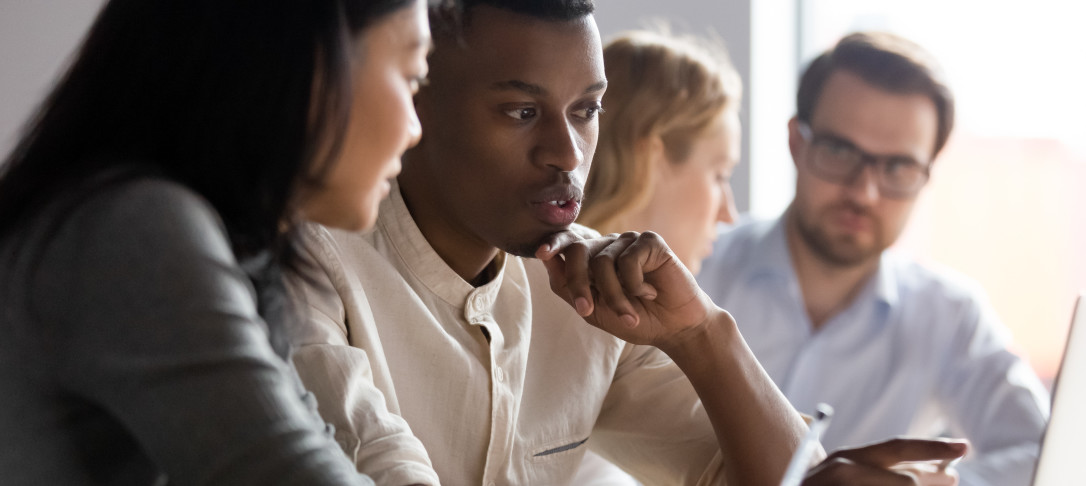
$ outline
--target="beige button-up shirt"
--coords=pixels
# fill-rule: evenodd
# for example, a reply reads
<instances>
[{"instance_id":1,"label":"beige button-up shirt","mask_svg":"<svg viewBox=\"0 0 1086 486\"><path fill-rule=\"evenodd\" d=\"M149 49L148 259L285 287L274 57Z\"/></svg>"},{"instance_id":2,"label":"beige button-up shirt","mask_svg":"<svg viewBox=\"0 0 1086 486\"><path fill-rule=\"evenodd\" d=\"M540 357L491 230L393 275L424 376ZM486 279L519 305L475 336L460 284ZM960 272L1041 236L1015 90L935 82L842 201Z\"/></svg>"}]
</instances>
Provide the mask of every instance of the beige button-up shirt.
<instances>
[{"instance_id":1,"label":"beige button-up shirt","mask_svg":"<svg viewBox=\"0 0 1086 486\"><path fill-rule=\"evenodd\" d=\"M314 225L307 229L307 245L331 290L305 288L311 316L307 326L298 330L294 360L307 387L317 396L322 416L337 427L337 439L354 459L370 457L367 448L403 448L404 468L420 471L426 452L443 483L449 485L568 485L588 445L648 484L709 484L722 482L721 460L713 429L689 381L664 354L655 348L630 345L584 322L570 306L551 292L542 262L506 255L499 256L497 276L477 289L458 276L432 249L415 224L395 185L389 198L383 203L375 231L365 234L341 232ZM408 427L399 420L401 416L427 449L423 451L409 441L366 441L367 434L389 438L386 427ZM372 395L382 393L391 415L370 407Z\"/></svg>"}]
</instances>

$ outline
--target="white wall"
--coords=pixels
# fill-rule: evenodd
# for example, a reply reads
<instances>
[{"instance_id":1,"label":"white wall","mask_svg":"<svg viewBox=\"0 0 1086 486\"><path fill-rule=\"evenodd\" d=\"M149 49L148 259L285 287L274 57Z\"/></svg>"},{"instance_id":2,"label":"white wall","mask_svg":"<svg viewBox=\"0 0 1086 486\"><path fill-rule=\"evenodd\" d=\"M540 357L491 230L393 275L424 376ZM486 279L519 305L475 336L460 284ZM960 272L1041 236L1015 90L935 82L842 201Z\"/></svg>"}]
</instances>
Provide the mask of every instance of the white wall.
<instances>
[{"instance_id":1,"label":"white wall","mask_svg":"<svg viewBox=\"0 0 1086 486\"><path fill-rule=\"evenodd\" d=\"M792 178L786 150L784 124L791 112L790 104L795 82L795 0L623 0L597 0L597 21L604 39L623 30L643 27L652 19L664 19L677 31L704 35L710 31L721 36L727 45L732 59L743 80L745 91L742 110L743 137L742 160L733 177L733 186L740 211L773 214L789 194L775 194L782 188L790 192ZM104 0L0 0L0 158L6 157L26 119L44 95L87 29ZM750 160L757 160L752 171Z\"/></svg>"}]
</instances>

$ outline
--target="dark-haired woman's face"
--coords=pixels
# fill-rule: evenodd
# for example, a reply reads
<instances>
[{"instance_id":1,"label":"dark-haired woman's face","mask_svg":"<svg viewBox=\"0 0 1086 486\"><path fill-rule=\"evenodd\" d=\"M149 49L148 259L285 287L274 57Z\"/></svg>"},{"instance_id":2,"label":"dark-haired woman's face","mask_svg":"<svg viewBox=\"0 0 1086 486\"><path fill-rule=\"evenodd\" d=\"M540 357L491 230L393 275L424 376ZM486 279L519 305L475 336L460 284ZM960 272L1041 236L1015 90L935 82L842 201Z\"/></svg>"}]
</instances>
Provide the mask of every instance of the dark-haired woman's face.
<instances>
[{"instance_id":1,"label":"dark-haired woman's face","mask_svg":"<svg viewBox=\"0 0 1086 486\"><path fill-rule=\"evenodd\" d=\"M425 0L416 0L410 7L394 12L365 30L356 41L356 50L351 71L353 101L341 153L327 174L324 186L305 203L304 212L308 219L330 226L353 230L367 229L375 223L379 204L389 191L389 180L400 172L400 155L419 141L421 130L412 99L427 71L426 56L431 44Z\"/></svg>"}]
</instances>

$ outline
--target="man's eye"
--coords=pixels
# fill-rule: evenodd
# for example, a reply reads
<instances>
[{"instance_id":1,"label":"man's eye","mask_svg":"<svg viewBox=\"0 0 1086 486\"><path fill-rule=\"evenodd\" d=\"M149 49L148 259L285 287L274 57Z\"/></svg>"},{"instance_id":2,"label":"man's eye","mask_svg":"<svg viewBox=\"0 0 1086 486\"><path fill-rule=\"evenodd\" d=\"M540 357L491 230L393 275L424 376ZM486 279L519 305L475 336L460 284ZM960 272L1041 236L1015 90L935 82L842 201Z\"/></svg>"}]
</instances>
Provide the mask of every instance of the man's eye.
<instances>
[{"instance_id":1,"label":"man's eye","mask_svg":"<svg viewBox=\"0 0 1086 486\"><path fill-rule=\"evenodd\" d=\"M835 142L827 144L827 149L830 154L836 157L841 157L843 158L851 156L854 150L849 145Z\"/></svg>"},{"instance_id":2,"label":"man's eye","mask_svg":"<svg viewBox=\"0 0 1086 486\"><path fill-rule=\"evenodd\" d=\"M597 103L573 112L574 116L576 116L585 120L591 120L597 117L599 114L605 112L600 104Z\"/></svg>"},{"instance_id":3,"label":"man's eye","mask_svg":"<svg viewBox=\"0 0 1086 486\"><path fill-rule=\"evenodd\" d=\"M517 108L504 111L505 114L517 120L527 120L531 119L535 117L537 113L535 108L527 107L522 108Z\"/></svg>"}]
</instances>

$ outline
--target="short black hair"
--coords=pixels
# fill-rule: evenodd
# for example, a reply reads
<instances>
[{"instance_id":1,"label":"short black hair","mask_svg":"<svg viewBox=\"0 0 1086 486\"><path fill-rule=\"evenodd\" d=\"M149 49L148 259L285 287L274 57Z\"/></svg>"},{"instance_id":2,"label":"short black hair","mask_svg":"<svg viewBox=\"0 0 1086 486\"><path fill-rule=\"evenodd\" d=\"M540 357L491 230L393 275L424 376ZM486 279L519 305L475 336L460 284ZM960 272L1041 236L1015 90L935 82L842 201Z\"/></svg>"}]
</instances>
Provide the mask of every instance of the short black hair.
<instances>
[{"instance_id":1,"label":"short black hair","mask_svg":"<svg viewBox=\"0 0 1086 486\"><path fill-rule=\"evenodd\" d=\"M430 18L431 28L435 33L446 32L461 32L464 27L470 24L471 14L474 8L480 6L489 6L540 19L554 21L568 21L584 17L593 14L595 9L594 0L440 0L431 6Z\"/></svg>"},{"instance_id":2,"label":"short black hair","mask_svg":"<svg viewBox=\"0 0 1086 486\"><path fill-rule=\"evenodd\" d=\"M451 3L461 4L463 13L467 14L476 6L484 5L499 8L534 17L548 20L567 21L583 17L594 12L594 0L455 0Z\"/></svg>"}]
</instances>

